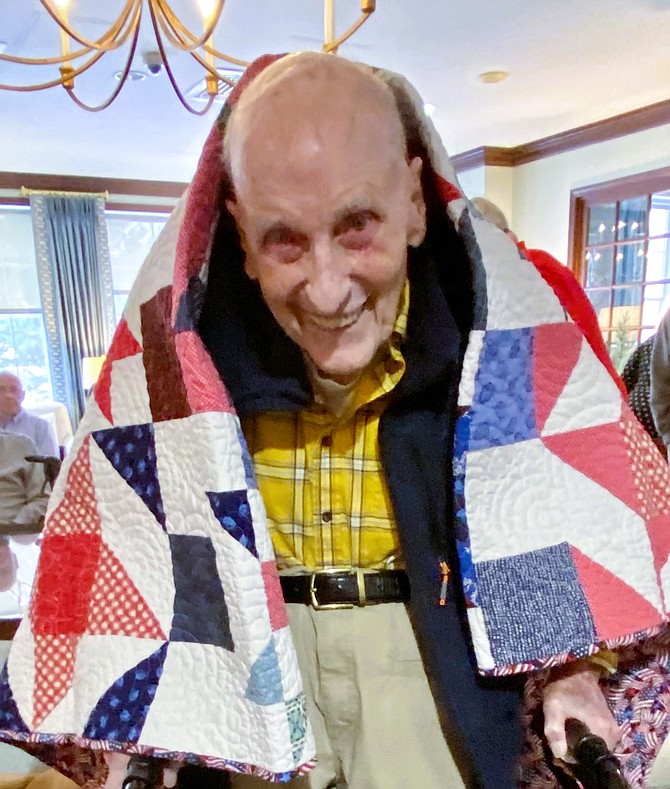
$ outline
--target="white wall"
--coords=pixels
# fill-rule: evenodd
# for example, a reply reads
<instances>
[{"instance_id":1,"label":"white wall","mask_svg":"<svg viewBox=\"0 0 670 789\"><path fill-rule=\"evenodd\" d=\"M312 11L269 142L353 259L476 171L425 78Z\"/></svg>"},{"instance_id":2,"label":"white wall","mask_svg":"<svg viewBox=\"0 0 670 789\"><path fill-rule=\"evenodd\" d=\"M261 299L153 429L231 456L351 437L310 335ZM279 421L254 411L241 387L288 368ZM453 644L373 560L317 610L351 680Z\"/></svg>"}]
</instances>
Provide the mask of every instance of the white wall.
<instances>
[{"instance_id":1,"label":"white wall","mask_svg":"<svg viewBox=\"0 0 670 789\"><path fill-rule=\"evenodd\" d=\"M501 208L515 232L529 247L545 249L563 262L568 262L570 191L576 188L593 185L670 165L670 124L662 126L605 142L587 146L513 168L503 167L480 167L460 173L458 177L463 190L468 197L485 196Z\"/></svg>"},{"instance_id":2,"label":"white wall","mask_svg":"<svg viewBox=\"0 0 670 789\"><path fill-rule=\"evenodd\" d=\"M471 199L478 196L486 196L485 183L486 169L484 166L468 170L458 174L458 181L463 192L467 197Z\"/></svg>"},{"instance_id":3,"label":"white wall","mask_svg":"<svg viewBox=\"0 0 670 789\"><path fill-rule=\"evenodd\" d=\"M588 186L670 165L670 123L663 126L574 150L509 169L513 170L513 226L519 236L530 247L540 247L566 263L568 251L570 194L572 189Z\"/></svg>"},{"instance_id":4,"label":"white wall","mask_svg":"<svg viewBox=\"0 0 670 789\"><path fill-rule=\"evenodd\" d=\"M458 178L461 188L467 197L471 199L475 197L485 197L495 203L504 213L511 227L513 227L513 187L514 173L513 168L494 166L484 166L459 173Z\"/></svg>"}]
</instances>

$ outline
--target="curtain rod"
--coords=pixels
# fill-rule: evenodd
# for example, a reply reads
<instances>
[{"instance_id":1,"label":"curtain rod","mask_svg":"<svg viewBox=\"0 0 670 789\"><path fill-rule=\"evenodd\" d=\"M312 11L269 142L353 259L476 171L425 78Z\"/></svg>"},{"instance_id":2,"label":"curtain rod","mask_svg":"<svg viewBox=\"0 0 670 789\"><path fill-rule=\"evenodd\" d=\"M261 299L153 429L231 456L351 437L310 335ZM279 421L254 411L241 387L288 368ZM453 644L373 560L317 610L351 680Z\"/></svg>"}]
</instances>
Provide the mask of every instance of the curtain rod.
<instances>
[{"instance_id":1,"label":"curtain rod","mask_svg":"<svg viewBox=\"0 0 670 789\"><path fill-rule=\"evenodd\" d=\"M58 196L76 196L97 197L101 197L106 200L109 198L109 191L99 192L69 191L47 190L32 189L21 185L20 190L21 196L26 197L35 194Z\"/></svg>"}]
</instances>

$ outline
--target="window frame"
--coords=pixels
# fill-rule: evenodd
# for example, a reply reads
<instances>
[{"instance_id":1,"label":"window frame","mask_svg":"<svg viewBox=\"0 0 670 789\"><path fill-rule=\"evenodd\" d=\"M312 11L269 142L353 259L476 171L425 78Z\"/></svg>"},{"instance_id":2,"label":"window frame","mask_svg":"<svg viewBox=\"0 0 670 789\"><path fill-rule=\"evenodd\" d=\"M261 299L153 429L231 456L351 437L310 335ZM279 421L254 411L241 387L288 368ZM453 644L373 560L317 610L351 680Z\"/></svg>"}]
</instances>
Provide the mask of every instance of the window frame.
<instances>
[{"instance_id":1,"label":"window frame","mask_svg":"<svg viewBox=\"0 0 670 789\"><path fill-rule=\"evenodd\" d=\"M637 196L670 190L670 166L654 170L571 190L570 201L569 265L579 282L583 285L585 276L584 255L587 245L588 229L587 218L588 208L595 203L618 202Z\"/></svg>"},{"instance_id":2,"label":"window frame","mask_svg":"<svg viewBox=\"0 0 670 789\"><path fill-rule=\"evenodd\" d=\"M42 300L42 295L40 292L40 307L35 307L9 308L0 307L0 317L9 315L10 321L13 316L22 316L27 315L40 317L42 322L44 346L48 376L49 387L51 394L51 400L53 400L53 377L51 360L49 352L48 341L46 334L45 315ZM0 197L0 210L8 208L18 212L25 211L29 214L30 208L28 202L23 200L19 201ZM4 370L7 369L17 368L17 375L20 375L20 368L24 365L11 365L8 367L0 363L0 369ZM27 403L33 402L33 389L26 389ZM45 402L43 401L35 400L34 402Z\"/></svg>"},{"instance_id":3,"label":"window frame","mask_svg":"<svg viewBox=\"0 0 670 789\"><path fill-rule=\"evenodd\" d=\"M0 207L30 208L29 190L69 193L105 194L105 211L121 211L125 213L147 213L169 215L187 188L187 183L171 181L155 181L82 176L74 176L11 172L0 172ZM39 309L29 309L29 313L42 315L43 322L46 318L43 304ZM47 345L47 358L51 380L53 380L52 362Z\"/></svg>"},{"instance_id":4,"label":"window frame","mask_svg":"<svg viewBox=\"0 0 670 789\"><path fill-rule=\"evenodd\" d=\"M661 168L578 188L572 190L570 197L569 244L569 266L581 285L586 288L586 267L585 256L588 246L588 217L590 206L607 203L620 203L631 198L663 192L670 191L670 166ZM642 295L640 305L640 320L642 321L645 300L644 296L645 286L652 283L641 282ZM663 284L670 284L670 277L657 281ZM606 332L610 339L614 328L610 326ZM649 236L648 231L643 240L648 244ZM644 329L638 328L638 344L640 340L640 334ZM616 289L612 283L610 290Z\"/></svg>"}]
</instances>

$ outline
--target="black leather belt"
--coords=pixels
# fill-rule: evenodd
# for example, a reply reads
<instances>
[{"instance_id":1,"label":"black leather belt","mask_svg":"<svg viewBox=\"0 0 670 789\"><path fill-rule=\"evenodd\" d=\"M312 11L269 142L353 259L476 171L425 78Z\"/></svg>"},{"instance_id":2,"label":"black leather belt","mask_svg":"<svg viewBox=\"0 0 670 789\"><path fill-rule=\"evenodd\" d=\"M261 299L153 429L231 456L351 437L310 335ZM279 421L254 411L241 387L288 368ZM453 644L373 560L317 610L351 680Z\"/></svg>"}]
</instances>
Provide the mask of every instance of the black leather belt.
<instances>
[{"instance_id":1,"label":"black leather belt","mask_svg":"<svg viewBox=\"0 0 670 789\"><path fill-rule=\"evenodd\" d=\"M404 570L391 570L371 571L334 569L320 571L310 574L280 576L281 585L285 602L309 605L318 610L344 608L394 602L408 602L410 598L410 583Z\"/></svg>"}]
</instances>

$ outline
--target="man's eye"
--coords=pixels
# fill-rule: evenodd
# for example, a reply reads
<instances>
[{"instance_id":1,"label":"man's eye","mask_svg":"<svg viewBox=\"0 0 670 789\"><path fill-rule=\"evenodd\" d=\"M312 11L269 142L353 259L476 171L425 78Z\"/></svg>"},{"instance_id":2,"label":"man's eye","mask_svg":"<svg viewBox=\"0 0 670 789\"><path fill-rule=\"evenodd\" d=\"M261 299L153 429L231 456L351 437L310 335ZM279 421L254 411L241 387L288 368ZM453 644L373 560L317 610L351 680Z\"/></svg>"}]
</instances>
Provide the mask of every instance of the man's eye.
<instances>
[{"instance_id":1,"label":"man's eye","mask_svg":"<svg viewBox=\"0 0 670 789\"><path fill-rule=\"evenodd\" d=\"M379 219L375 213L371 211L363 211L349 215L340 221L335 228L335 234L341 244L348 248L358 249L367 245L372 239L375 233L379 223Z\"/></svg>"},{"instance_id":2,"label":"man's eye","mask_svg":"<svg viewBox=\"0 0 670 789\"><path fill-rule=\"evenodd\" d=\"M264 238L262 246L265 253L283 262L290 262L298 259L303 252L304 240L300 235L286 228L279 228L269 232Z\"/></svg>"}]
</instances>

